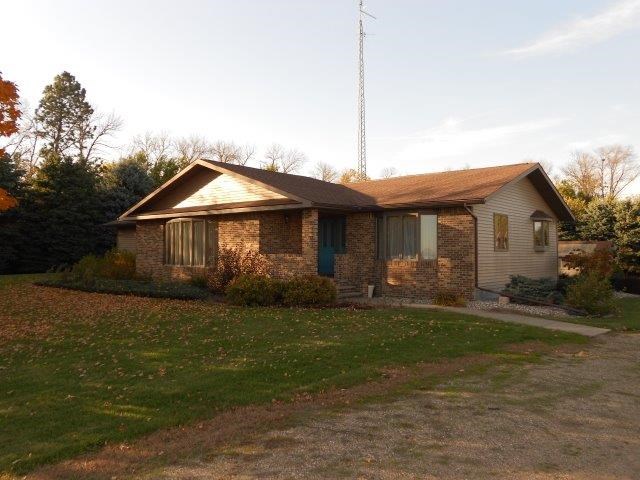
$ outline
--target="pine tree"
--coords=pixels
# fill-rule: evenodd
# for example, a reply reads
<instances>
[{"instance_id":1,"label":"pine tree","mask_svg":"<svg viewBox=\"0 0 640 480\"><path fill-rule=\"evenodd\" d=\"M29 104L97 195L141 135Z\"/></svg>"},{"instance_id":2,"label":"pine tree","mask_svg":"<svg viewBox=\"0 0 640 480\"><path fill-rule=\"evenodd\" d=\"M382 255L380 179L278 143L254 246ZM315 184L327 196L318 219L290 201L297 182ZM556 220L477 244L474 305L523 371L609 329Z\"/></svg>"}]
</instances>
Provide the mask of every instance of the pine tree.
<instances>
[{"instance_id":1,"label":"pine tree","mask_svg":"<svg viewBox=\"0 0 640 480\"><path fill-rule=\"evenodd\" d=\"M114 220L154 189L154 183L148 172L145 156L139 153L105 166L102 177L102 189L101 193L102 217L104 223ZM115 243L115 229L102 229L98 249L107 249Z\"/></svg>"},{"instance_id":2,"label":"pine tree","mask_svg":"<svg viewBox=\"0 0 640 480\"><path fill-rule=\"evenodd\" d=\"M20 220L21 236L29 241L21 247L20 258L21 264L20 269L25 272L40 272L62 264L70 265L88 253L101 253L99 241L101 233L102 207L97 189L97 176L94 168L67 156L60 156L49 151L22 202Z\"/></svg>"},{"instance_id":3,"label":"pine tree","mask_svg":"<svg viewBox=\"0 0 640 480\"><path fill-rule=\"evenodd\" d=\"M616 236L616 258L619 265L625 273L630 273L636 275L640 275L640 199L623 201L618 204L615 212L616 216L615 232Z\"/></svg>"},{"instance_id":4,"label":"pine tree","mask_svg":"<svg viewBox=\"0 0 640 480\"><path fill-rule=\"evenodd\" d=\"M56 155L76 155L83 162L83 153L87 143L94 136L95 128L91 121L94 110L86 99L86 91L72 74L65 72L56 76L52 84L45 87L42 98L36 111L35 119L40 126L38 133L46 142L44 154L49 153Z\"/></svg>"},{"instance_id":5,"label":"pine tree","mask_svg":"<svg viewBox=\"0 0 640 480\"><path fill-rule=\"evenodd\" d=\"M21 237L18 222L20 212L23 189L23 172L18 167L15 161L5 154L0 156L0 191L4 190L14 200L8 209L4 209L0 208L0 274L12 273L17 269L19 260L19 247L24 244L25 240ZM17 200L17 206L14 204Z\"/></svg>"},{"instance_id":6,"label":"pine tree","mask_svg":"<svg viewBox=\"0 0 640 480\"><path fill-rule=\"evenodd\" d=\"M596 240L601 241L614 240L616 236L614 229L616 220L615 209L615 201L603 200L605 201L594 201L589 204L585 210L583 217L578 227L580 238L584 240Z\"/></svg>"}]
</instances>

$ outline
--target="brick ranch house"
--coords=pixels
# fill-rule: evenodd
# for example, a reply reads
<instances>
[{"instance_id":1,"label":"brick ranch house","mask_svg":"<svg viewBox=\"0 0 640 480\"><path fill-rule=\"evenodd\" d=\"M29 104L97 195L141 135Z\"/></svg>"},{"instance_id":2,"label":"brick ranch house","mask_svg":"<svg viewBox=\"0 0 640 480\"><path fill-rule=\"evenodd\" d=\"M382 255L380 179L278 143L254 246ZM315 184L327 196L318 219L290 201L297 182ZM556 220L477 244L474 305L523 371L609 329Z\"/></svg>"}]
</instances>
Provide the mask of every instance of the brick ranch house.
<instances>
[{"instance_id":1,"label":"brick ranch house","mask_svg":"<svg viewBox=\"0 0 640 480\"><path fill-rule=\"evenodd\" d=\"M340 286L365 294L368 285L375 285L376 295L429 299L438 291L454 292L468 298L476 297L481 289L502 290L512 273L534 277L558 277L557 221L573 221L573 215L540 165L532 163L399 177L340 185L306 177L199 159L125 212L117 221L119 247L135 251L138 274L162 281L185 279L201 274L215 259L219 248L239 246L259 251L269 259L273 276L320 274L333 277Z\"/></svg>"}]
</instances>

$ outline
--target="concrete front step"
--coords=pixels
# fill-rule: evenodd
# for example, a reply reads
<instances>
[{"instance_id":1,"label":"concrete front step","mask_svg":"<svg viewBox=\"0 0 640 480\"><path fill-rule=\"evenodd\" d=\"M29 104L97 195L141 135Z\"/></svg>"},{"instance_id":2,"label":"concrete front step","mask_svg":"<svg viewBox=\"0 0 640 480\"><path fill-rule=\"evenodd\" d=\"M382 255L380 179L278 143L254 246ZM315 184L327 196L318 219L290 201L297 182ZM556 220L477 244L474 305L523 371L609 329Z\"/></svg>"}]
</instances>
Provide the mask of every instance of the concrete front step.
<instances>
[{"instance_id":1,"label":"concrete front step","mask_svg":"<svg viewBox=\"0 0 640 480\"><path fill-rule=\"evenodd\" d=\"M338 299L357 298L362 297L362 292L353 291L351 292L340 292L336 295Z\"/></svg>"},{"instance_id":2,"label":"concrete front step","mask_svg":"<svg viewBox=\"0 0 640 480\"><path fill-rule=\"evenodd\" d=\"M353 285L341 282L335 282L337 292L337 296L338 300L341 300L351 298L362 297L362 292L358 288Z\"/></svg>"}]
</instances>

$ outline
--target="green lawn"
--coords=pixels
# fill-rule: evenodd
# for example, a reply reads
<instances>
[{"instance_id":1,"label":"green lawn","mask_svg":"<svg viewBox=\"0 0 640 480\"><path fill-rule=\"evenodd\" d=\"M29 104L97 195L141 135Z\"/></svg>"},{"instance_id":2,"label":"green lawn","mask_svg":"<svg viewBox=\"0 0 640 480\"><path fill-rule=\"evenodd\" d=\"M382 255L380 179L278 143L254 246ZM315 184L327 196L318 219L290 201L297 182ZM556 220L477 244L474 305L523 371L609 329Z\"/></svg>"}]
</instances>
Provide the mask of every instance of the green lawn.
<instances>
[{"instance_id":1,"label":"green lawn","mask_svg":"<svg viewBox=\"0 0 640 480\"><path fill-rule=\"evenodd\" d=\"M611 316L603 317L570 317L569 321L584 324L612 329L615 331L640 331L640 298L621 298L616 301L619 308L619 312ZM560 320L566 320L563 316Z\"/></svg>"},{"instance_id":2,"label":"green lawn","mask_svg":"<svg viewBox=\"0 0 640 480\"><path fill-rule=\"evenodd\" d=\"M274 399L288 399L298 392L314 392L334 386L349 386L377 376L381 366L407 365L477 352L500 352L506 344L537 339L552 343L585 341L580 337L436 311L404 309L382 310L305 310L233 308L200 301L183 301L93 294L33 286L34 277L0 277L0 473L25 473L38 465L67 458L111 442L127 440L155 430L213 416L217 412L238 405L267 403Z\"/></svg>"}]
</instances>

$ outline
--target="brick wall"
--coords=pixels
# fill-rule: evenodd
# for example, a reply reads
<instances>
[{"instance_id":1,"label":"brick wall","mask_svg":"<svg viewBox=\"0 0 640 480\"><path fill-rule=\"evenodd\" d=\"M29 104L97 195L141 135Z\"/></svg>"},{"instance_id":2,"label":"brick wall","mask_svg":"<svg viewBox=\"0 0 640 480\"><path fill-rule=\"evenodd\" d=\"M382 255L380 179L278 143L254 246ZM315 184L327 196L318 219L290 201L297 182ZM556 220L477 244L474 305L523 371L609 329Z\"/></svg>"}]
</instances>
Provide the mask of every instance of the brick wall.
<instances>
[{"instance_id":1,"label":"brick wall","mask_svg":"<svg viewBox=\"0 0 640 480\"><path fill-rule=\"evenodd\" d=\"M376 284L376 294L423 299L429 299L440 289L454 291L468 298L473 297L475 282L474 220L465 209L438 209L438 261L392 261L376 260L376 217L369 213L356 213L347 215L346 240L346 253L336 255L335 268L335 278L358 287L365 293L367 284ZM270 260L272 275L280 277L296 275L312 275L317 273L318 211L310 209L299 212L262 212L218 216L218 242L220 246L232 247L242 245L246 248L260 251ZM203 273L203 268L168 266L163 264L163 221L138 221L136 232L138 253L137 258L137 267L139 274L161 280L187 279L193 275Z\"/></svg>"},{"instance_id":2,"label":"brick wall","mask_svg":"<svg viewBox=\"0 0 640 480\"><path fill-rule=\"evenodd\" d=\"M233 247L242 246L247 249L256 250L265 255L270 260L272 275L281 277L285 276L315 274L317 270L317 210L283 212L260 212L212 217L206 219L218 221L218 245L222 247ZM164 265L164 220L137 221L136 235L138 250L136 263L138 272L141 276L150 277L158 281L186 280L195 275L202 275L205 270L201 267L189 267ZM305 247L303 240L314 247Z\"/></svg>"},{"instance_id":3,"label":"brick wall","mask_svg":"<svg viewBox=\"0 0 640 480\"><path fill-rule=\"evenodd\" d=\"M453 291L468 298L473 298L475 283L475 227L473 218L465 209L438 209L438 259L433 261L385 260L376 260L376 218L368 213L351 214L347 216L347 253L336 256L336 280L350 283L361 289L364 294L368 284L376 284L376 294L380 295L426 299L432 298L438 290Z\"/></svg>"},{"instance_id":4,"label":"brick wall","mask_svg":"<svg viewBox=\"0 0 640 480\"><path fill-rule=\"evenodd\" d=\"M337 281L342 281L355 286L365 293L368 285L376 280L375 264L376 250L376 220L372 213L357 213L346 215L346 253L335 255L335 277Z\"/></svg>"}]
</instances>

